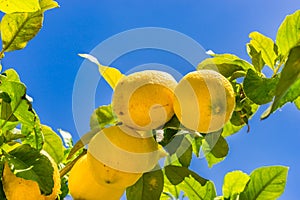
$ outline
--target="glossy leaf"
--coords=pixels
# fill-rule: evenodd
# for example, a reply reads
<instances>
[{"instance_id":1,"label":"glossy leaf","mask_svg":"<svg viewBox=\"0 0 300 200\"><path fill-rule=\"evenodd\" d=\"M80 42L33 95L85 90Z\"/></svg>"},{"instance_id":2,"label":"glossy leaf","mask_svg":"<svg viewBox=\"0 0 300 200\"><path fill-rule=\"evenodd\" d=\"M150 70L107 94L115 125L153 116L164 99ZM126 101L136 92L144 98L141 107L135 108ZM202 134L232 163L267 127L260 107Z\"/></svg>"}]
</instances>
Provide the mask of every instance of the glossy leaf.
<instances>
[{"instance_id":1,"label":"glossy leaf","mask_svg":"<svg viewBox=\"0 0 300 200\"><path fill-rule=\"evenodd\" d=\"M243 192L247 184L250 179L249 175L246 174L241 171L234 171L226 174L224 178L224 181L222 189L224 198L226 199L230 199L235 200L239 194Z\"/></svg>"},{"instance_id":2,"label":"glossy leaf","mask_svg":"<svg viewBox=\"0 0 300 200\"><path fill-rule=\"evenodd\" d=\"M44 138L44 142L43 149L53 158L56 163L60 163L63 160L64 156L64 149L62 141L60 137L49 127L45 125L42 125L42 131Z\"/></svg>"},{"instance_id":3,"label":"glossy leaf","mask_svg":"<svg viewBox=\"0 0 300 200\"><path fill-rule=\"evenodd\" d=\"M267 66L268 66L272 69L274 69L275 63L275 61L277 58L278 57L276 53L276 46L274 42L269 38L258 32L251 32L249 36L251 39L250 44L256 51L261 53L261 56Z\"/></svg>"},{"instance_id":4,"label":"glossy leaf","mask_svg":"<svg viewBox=\"0 0 300 200\"><path fill-rule=\"evenodd\" d=\"M266 200L270 200L277 199L284 191L285 186L287 177L288 169L287 167L279 166L273 166L271 167L265 167L259 168L253 171L250 176L250 180L245 190L241 195L240 199L245 199Z\"/></svg>"},{"instance_id":5,"label":"glossy leaf","mask_svg":"<svg viewBox=\"0 0 300 200\"><path fill-rule=\"evenodd\" d=\"M295 46L300 40L300 10L299 10L294 13L290 15L286 16L286 17L280 26L278 30L276 38L276 42L279 48L280 53L284 56L287 56L291 48Z\"/></svg>"},{"instance_id":6,"label":"glossy leaf","mask_svg":"<svg viewBox=\"0 0 300 200\"><path fill-rule=\"evenodd\" d=\"M0 0L0 11L5 12L3 13L7 13L24 12L35 12L39 10L40 9L39 0L28 0L22 1L24 0L19 1L15 0Z\"/></svg>"},{"instance_id":7,"label":"glossy leaf","mask_svg":"<svg viewBox=\"0 0 300 200\"><path fill-rule=\"evenodd\" d=\"M101 65L97 59L91 55L87 54L80 54L78 55L84 58L85 58L94 63L98 66L99 71L101 75L111 87L113 89L114 89L120 79L124 76L118 69L111 67Z\"/></svg>"},{"instance_id":8,"label":"glossy leaf","mask_svg":"<svg viewBox=\"0 0 300 200\"><path fill-rule=\"evenodd\" d=\"M300 74L300 46L295 46L297 47L292 48L289 54L288 58L284 67L282 70L280 78L276 88L275 94L275 98L272 104L269 108L269 109L265 111L261 118L264 119L268 117L274 111L285 103L289 101L293 102L300 94L300 91L298 86L299 82ZM293 85L298 84L295 86Z\"/></svg>"},{"instance_id":9,"label":"glossy leaf","mask_svg":"<svg viewBox=\"0 0 300 200\"><path fill-rule=\"evenodd\" d=\"M172 197L176 199L178 199L180 195L180 190L177 186L172 184L168 179L166 175L164 175L164 186L162 195L160 200L170 200L170 197Z\"/></svg>"},{"instance_id":10,"label":"glossy leaf","mask_svg":"<svg viewBox=\"0 0 300 200\"><path fill-rule=\"evenodd\" d=\"M261 72L261 71L265 64L264 60L262 58L261 52L259 52L254 48L252 44L248 43L247 46L247 51L250 57L251 57L252 63L254 67L257 70L255 71Z\"/></svg>"},{"instance_id":11,"label":"glossy leaf","mask_svg":"<svg viewBox=\"0 0 300 200\"><path fill-rule=\"evenodd\" d=\"M102 129L106 126L108 125L112 125L118 122L117 121L117 120L113 113L111 105L103 105L105 106L101 106L94 110L93 114L91 115L90 124L90 128L93 129L98 128Z\"/></svg>"},{"instance_id":12,"label":"glossy leaf","mask_svg":"<svg viewBox=\"0 0 300 200\"><path fill-rule=\"evenodd\" d=\"M40 0L40 6L42 11L44 11L55 8L59 7L58 3L56 1L50 0Z\"/></svg>"},{"instance_id":13,"label":"glossy leaf","mask_svg":"<svg viewBox=\"0 0 300 200\"><path fill-rule=\"evenodd\" d=\"M6 155L7 162L11 167L16 175L17 176L29 180L33 180L37 182L42 192L47 195L51 193L54 185L53 176L53 168L50 161L46 156L41 154L35 149L26 144L18 147L13 150Z\"/></svg>"},{"instance_id":14,"label":"glossy leaf","mask_svg":"<svg viewBox=\"0 0 300 200\"><path fill-rule=\"evenodd\" d=\"M237 126L233 125L230 121L226 123L223 128L222 135L223 137L227 137L236 133L243 128L243 125Z\"/></svg>"},{"instance_id":15,"label":"glossy leaf","mask_svg":"<svg viewBox=\"0 0 300 200\"><path fill-rule=\"evenodd\" d=\"M164 186L164 179L163 172L160 170L155 170L157 171L153 171L145 173L143 175L134 185L126 189L126 194L127 200L142 200L140 199L147 200L159 200Z\"/></svg>"},{"instance_id":16,"label":"glossy leaf","mask_svg":"<svg viewBox=\"0 0 300 200\"><path fill-rule=\"evenodd\" d=\"M265 104L271 102L273 99L275 95L275 89L279 80L279 77L277 76L270 78L266 78L262 77L257 73L250 69L248 71L243 83L243 85L244 91L247 97L253 102L259 105Z\"/></svg>"},{"instance_id":17,"label":"glossy leaf","mask_svg":"<svg viewBox=\"0 0 300 200\"><path fill-rule=\"evenodd\" d=\"M294 103L299 110L300 110L300 95L294 102Z\"/></svg>"},{"instance_id":18,"label":"glossy leaf","mask_svg":"<svg viewBox=\"0 0 300 200\"><path fill-rule=\"evenodd\" d=\"M209 69L217 71L226 77L230 77L235 72L242 71L246 71L251 68L253 68L253 66L246 61L241 59L238 57L234 55L230 54L221 54L219 55L215 54L213 56L215 57L211 58L208 58L198 64L197 68L198 70L205 69Z\"/></svg>"},{"instance_id":19,"label":"glossy leaf","mask_svg":"<svg viewBox=\"0 0 300 200\"><path fill-rule=\"evenodd\" d=\"M201 185L194 177L190 176L191 177L186 177L182 183L180 183L179 188L183 190L186 196L190 199L204 200L213 199L216 197L216 192L214 184L210 181L206 182L206 184L205 185Z\"/></svg>"},{"instance_id":20,"label":"glossy leaf","mask_svg":"<svg viewBox=\"0 0 300 200\"><path fill-rule=\"evenodd\" d=\"M24 48L31 39L38 33L42 26L43 18L43 16L42 12L38 11L39 12L29 13L17 13L7 14L3 16L1 23L2 50L1 53L10 51L17 50Z\"/></svg>"}]
</instances>

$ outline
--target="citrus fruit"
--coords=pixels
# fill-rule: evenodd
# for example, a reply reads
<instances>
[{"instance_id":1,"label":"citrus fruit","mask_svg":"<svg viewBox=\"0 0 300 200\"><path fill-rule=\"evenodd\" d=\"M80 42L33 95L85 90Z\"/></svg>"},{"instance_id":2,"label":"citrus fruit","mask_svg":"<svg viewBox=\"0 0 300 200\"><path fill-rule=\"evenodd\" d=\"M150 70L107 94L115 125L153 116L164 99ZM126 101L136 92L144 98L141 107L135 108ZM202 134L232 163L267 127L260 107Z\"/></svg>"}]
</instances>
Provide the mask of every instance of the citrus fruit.
<instances>
[{"instance_id":1,"label":"citrus fruit","mask_svg":"<svg viewBox=\"0 0 300 200\"><path fill-rule=\"evenodd\" d=\"M72 168L69 175L68 184L69 189L70 193L74 200L119 200L124 192L125 188L116 189L116 188L107 187L95 181L94 177L93 176L93 172L88 168L87 161L87 156L85 155L78 160Z\"/></svg>"},{"instance_id":2,"label":"citrus fruit","mask_svg":"<svg viewBox=\"0 0 300 200\"><path fill-rule=\"evenodd\" d=\"M42 195L39 186L37 182L32 180L27 180L16 176L10 169L10 168L7 163L5 163L3 173L3 187L7 200L55 200L58 195L60 191L60 182L61 184L59 171L57 166L53 159L44 151L41 151L42 154L46 155L49 159L54 169L53 174L54 186L51 194L46 196Z\"/></svg>"},{"instance_id":3,"label":"citrus fruit","mask_svg":"<svg viewBox=\"0 0 300 200\"><path fill-rule=\"evenodd\" d=\"M117 115L118 119L126 125L139 130L148 130L157 128L165 124L169 120L170 120L174 113L173 108L173 102L174 96L173 91L177 84L176 80L169 74L165 72L154 70L144 70L146 71L137 72L124 77L119 81L115 89L112 100L113 111Z\"/></svg>"},{"instance_id":4,"label":"citrus fruit","mask_svg":"<svg viewBox=\"0 0 300 200\"><path fill-rule=\"evenodd\" d=\"M103 129L93 137L89 144L88 149L87 158L90 168L94 173L96 180L102 183L107 183L115 187L127 187L134 184L142 175L142 173L152 170L156 165L161 157L165 155L165 153L151 135L138 133L134 130L126 126L122 125L123 126L113 126Z\"/></svg>"},{"instance_id":5,"label":"citrus fruit","mask_svg":"<svg viewBox=\"0 0 300 200\"><path fill-rule=\"evenodd\" d=\"M181 124L187 128L203 133L207 133L216 131L222 128L224 125L230 118L235 107L235 94L231 84L224 76L217 72L212 70L201 70L197 71L194 71L187 74L182 78L175 89L174 111Z\"/></svg>"}]
</instances>

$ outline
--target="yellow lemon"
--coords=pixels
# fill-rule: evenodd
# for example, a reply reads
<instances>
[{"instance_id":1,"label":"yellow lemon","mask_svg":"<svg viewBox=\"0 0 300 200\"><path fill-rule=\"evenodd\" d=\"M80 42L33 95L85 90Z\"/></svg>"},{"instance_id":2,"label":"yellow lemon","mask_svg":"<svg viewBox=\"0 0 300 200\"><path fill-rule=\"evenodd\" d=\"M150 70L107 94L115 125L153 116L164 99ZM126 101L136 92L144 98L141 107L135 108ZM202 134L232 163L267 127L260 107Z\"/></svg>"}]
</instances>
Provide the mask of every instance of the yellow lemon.
<instances>
[{"instance_id":1,"label":"yellow lemon","mask_svg":"<svg viewBox=\"0 0 300 200\"><path fill-rule=\"evenodd\" d=\"M87 158L89 166L94 175L95 179L99 182L104 184L105 183L109 184L113 187L117 187L121 188L133 185L142 175L142 173L152 170L156 165L161 157L165 155L165 153L154 139L151 134L141 134L126 126L122 125L123 126L113 126L103 129L93 137L89 144L88 149Z\"/></svg>"},{"instance_id":2,"label":"yellow lemon","mask_svg":"<svg viewBox=\"0 0 300 200\"><path fill-rule=\"evenodd\" d=\"M51 162L54 169L53 175L54 185L53 189L51 194L47 196L42 195L37 182L30 180L26 180L22 178L16 176L10 169L7 163L5 163L4 167L2 180L3 182L3 187L7 200L55 200L58 195L60 192L60 182L61 184L59 171L57 166L53 159L44 151L40 152L42 153L48 157Z\"/></svg>"},{"instance_id":3,"label":"yellow lemon","mask_svg":"<svg viewBox=\"0 0 300 200\"><path fill-rule=\"evenodd\" d=\"M225 77L216 71L208 70L200 70L191 72L184 76L175 89L174 111L180 122L187 128L203 133L207 133L216 131L222 128L224 125L230 118L235 107L235 94L231 84Z\"/></svg>"},{"instance_id":4,"label":"yellow lemon","mask_svg":"<svg viewBox=\"0 0 300 200\"><path fill-rule=\"evenodd\" d=\"M68 184L69 189L70 193L74 200L119 200L124 192L126 188L119 188L119 189L108 187L97 182L95 180L93 176L93 172L88 168L87 161L87 156L85 155L79 159L72 168L69 175Z\"/></svg>"},{"instance_id":5,"label":"yellow lemon","mask_svg":"<svg viewBox=\"0 0 300 200\"><path fill-rule=\"evenodd\" d=\"M112 104L114 113L117 115L118 119L126 125L139 130L149 130L157 128L165 124L174 115L173 106L174 95L173 91L177 84L176 80L169 74L165 72L154 70L144 70L146 71L137 72L124 77L118 82L113 95Z\"/></svg>"}]
</instances>

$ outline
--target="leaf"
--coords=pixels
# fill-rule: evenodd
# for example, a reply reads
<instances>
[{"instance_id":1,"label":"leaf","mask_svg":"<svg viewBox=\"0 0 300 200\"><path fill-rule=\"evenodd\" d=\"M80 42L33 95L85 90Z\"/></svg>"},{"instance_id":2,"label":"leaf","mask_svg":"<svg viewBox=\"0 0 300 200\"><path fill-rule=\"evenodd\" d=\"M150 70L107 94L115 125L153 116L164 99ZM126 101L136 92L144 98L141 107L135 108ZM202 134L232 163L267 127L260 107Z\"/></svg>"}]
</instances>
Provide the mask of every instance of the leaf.
<instances>
[{"instance_id":1,"label":"leaf","mask_svg":"<svg viewBox=\"0 0 300 200\"><path fill-rule=\"evenodd\" d=\"M250 69L248 71L243 83L243 85L244 91L247 97L253 102L259 105L265 104L270 102L273 100L275 93L275 89L279 80L279 78L277 75L271 78L265 78L258 75L257 73Z\"/></svg>"},{"instance_id":2,"label":"leaf","mask_svg":"<svg viewBox=\"0 0 300 200\"><path fill-rule=\"evenodd\" d=\"M98 128L102 129L108 125L112 125L117 123L117 120L113 113L111 105L103 105L94 110L93 114L91 115L90 124L90 128L93 129Z\"/></svg>"},{"instance_id":3,"label":"leaf","mask_svg":"<svg viewBox=\"0 0 300 200\"><path fill-rule=\"evenodd\" d=\"M193 153L198 157L200 157L200 149L202 145L203 138L201 137L195 137L192 141L192 145Z\"/></svg>"},{"instance_id":4,"label":"leaf","mask_svg":"<svg viewBox=\"0 0 300 200\"><path fill-rule=\"evenodd\" d=\"M261 72L262 69L265 64L264 60L262 58L261 52L258 52L249 42L247 45L247 50L248 54L251 58L252 62L253 65L256 70L256 71Z\"/></svg>"},{"instance_id":5,"label":"leaf","mask_svg":"<svg viewBox=\"0 0 300 200\"><path fill-rule=\"evenodd\" d=\"M299 110L300 110L300 95L294 102L294 103Z\"/></svg>"},{"instance_id":6,"label":"leaf","mask_svg":"<svg viewBox=\"0 0 300 200\"><path fill-rule=\"evenodd\" d=\"M300 10L299 10L294 13L290 15L286 16L286 17L280 26L277 33L276 40L276 44L278 45L280 53L284 56L287 56L291 48L295 46L300 40Z\"/></svg>"},{"instance_id":7,"label":"leaf","mask_svg":"<svg viewBox=\"0 0 300 200\"><path fill-rule=\"evenodd\" d=\"M273 166L269 167L265 167L259 168L253 171L250 176L250 181L247 186L245 190L241 195L241 199L245 199L266 200L270 200L277 199L284 191L285 186L287 177L288 169L287 167L279 166Z\"/></svg>"},{"instance_id":8,"label":"leaf","mask_svg":"<svg viewBox=\"0 0 300 200\"><path fill-rule=\"evenodd\" d=\"M10 152L6 156L8 163L17 177L20 177L29 180L33 180L38 183L41 190L44 194L48 195L52 193L52 189L54 185L53 176L53 172L54 170L49 159L44 155L41 154L35 149L26 144L25 144L16 148Z\"/></svg>"},{"instance_id":9,"label":"leaf","mask_svg":"<svg viewBox=\"0 0 300 200\"><path fill-rule=\"evenodd\" d=\"M115 88L119 80L124 76L118 69L106 66L101 65L97 59L91 55L87 54L77 54L80 56L87 59L92 62L96 64L98 67L99 71L101 75L111 87L113 89Z\"/></svg>"},{"instance_id":10,"label":"leaf","mask_svg":"<svg viewBox=\"0 0 300 200\"><path fill-rule=\"evenodd\" d=\"M44 138L44 142L43 149L52 157L54 161L58 164L64 159L64 149L62 141L60 137L49 127L45 125L42 125L42 131Z\"/></svg>"},{"instance_id":11,"label":"leaf","mask_svg":"<svg viewBox=\"0 0 300 200\"><path fill-rule=\"evenodd\" d=\"M243 125L237 126L233 125L230 121L226 123L223 128L222 135L224 138L234 134L236 133L243 128Z\"/></svg>"},{"instance_id":12,"label":"leaf","mask_svg":"<svg viewBox=\"0 0 300 200\"><path fill-rule=\"evenodd\" d=\"M181 165L185 167L189 167L192 159L192 146L190 142L185 138L182 143L184 143L186 144L183 144L184 148L185 149L186 149L182 154L181 151L177 152L176 153L179 161Z\"/></svg>"},{"instance_id":13,"label":"leaf","mask_svg":"<svg viewBox=\"0 0 300 200\"><path fill-rule=\"evenodd\" d=\"M58 3L56 1L50 0L40 0L40 6L42 11L44 11L59 7Z\"/></svg>"},{"instance_id":14,"label":"leaf","mask_svg":"<svg viewBox=\"0 0 300 200\"><path fill-rule=\"evenodd\" d=\"M251 39L250 43L249 43L256 51L261 53L261 56L267 66L268 66L272 69L274 69L275 61L277 58L278 57L275 50L277 48L275 43L269 38L258 32L251 32L249 36Z\"/></svg>"},{"instance_id":15,"label":"leaf","mask_svg":"<svg viewBox=\"0 0 300 200\"><path fill-rule=\"evenodd\" d=\"M62 137L64 145L68 148L72 148L73 146L73 141L71 133L68 132L61 129L58 129L59 132Z\"/></svg>"},{"instance_id":16,"label":"leaf","mask_svg":"<svg viewBox=\"0 0 300 200\"><path fill-rule=\"evenodd\" d=\"M209 69L214 70L222 74L223 76L228 77L232 76L235 72L242 71L246 71L251 68L253 68L253 66L246 61L241 59L238 57L234 55L230 54L223 54L217 55L215 54L213 58L208 58L198 64L197 69L198 70L205 69Z\"/></svg>"},{"instance_id":17,"label":"leaf","mask_svg":"<svg viewBox=\"0 0 300 200\"><path fill-rule=\"evenodd\" d=\"M43 13L39 11L38 12L30 13L17 13L7 14L3 16L1 23L2 50L1 53L16 50L23 49L32 38L38 33L42 26L43 18Z\"/></svg>"},{"instance_id":18,"label":"leaf","mask_svg":"<svg viewBox=\"0 0 300 200\"><path fill-rule=\"evenodd\" d=\"M159 200L164 186L164 181L163 172L160 170L155 170L157 171L153 171L145 173L143 175L134 185L126 189L126 194L127 200L142 200L140 199L147 200Z\"/></svg>"},{"instance_id":19,"label":"leaf","mask_svg":"<svg viewBox=\"0 0 300 200\"><path fill-rule=\"evenodd\" d=\"M25 0L27 1L19 0L0 0L0 11L10 14L10 13L21 12L35 12L39 10L40 9L39 0Z\"/></svg>"},{"instance_id":20,"label":"leaf","mask_svg":"<svg viewBox=\"0 0 300 200\"><path fill-rule=\"evenodd\" d=\"M170 200L170 198L171 196L176 199L178 199L180 195L180 189L178 189L176 185L171 184L166 175L164 175L164 185L163 192L161 198L161 200Z\"/></svg>"},{"instance_id":21,"label":"leaf","mask_svg":"<svg viewBox=\"0 0 300 200\"><path fill-rule=\"evenodd\" d=\"M241 171L234 171L226 174L224 178L224 181L222 189L224 198L226 199L230 199L235 200L240 193L243 192L246 186L250 179L249 175L246 174Z\"/></svg>"},{"instance_id":22,"label":"leaf","mask_svg":"<svg viewBox=\"0 0 300 200\"><path fill-rule=\"evenodd\" d=\"M210 181L206 182L206 184L205 185L201 185L194 177L190 176L191 177L186 177L182 183L180 183L179 188L183 190L186 196L190 199L206 200L210 199L211 200L215 198L216 196L216 192L214 184Z\"/></svg>"},{"instance_id":23,"label":"leaf","mask_svg":"<svg viewBox=\"0 0 300 200\"><path fill-rule=\"evenodd\" d=\"M176 185L177 185L184 181L185 179L186 178L191 176L198 182L203 186L207 183L208 180L204 178L203 178L196 173L190 170L186 167L169 165L165 167L165 173L167 177L171 184Z\"/></svg>"},{"instance_id":24,"label":"leaf","mask_svg":"<svg viewBox=\"0 0 300 200\"><path fill-rule=\"evenodd\" d=\"M42 132L41 125L39 121L36 121L36 124L32 126L30 126L22 124L21 131L25 138L22 138L21 140L23 144L28 144L32 147L40 151L43 147L44 143L44 136Z\"/></svg>"},{"instance_id":25,"label":"leaf","mask_svg":"<svg viewBox=\"0 0 300 200\"><path fill-rule=\"evenodd\" d=\"M265 112L261 117L263 119L267 118L274 111L285 103L289 101L293 101L299 96L300 92L299 87L291 88L293 87L294 84L299 84L300 72L300 46L295 46L297 47L292 48L290 52L287 60L283 69L282 70L280 78L276 88L275 94L275 98L271 106ZM285 98L285 96L287 96L290 98ZM290 90L288 89L293 89L289 91Z\"/></svg>"}]
</instances>

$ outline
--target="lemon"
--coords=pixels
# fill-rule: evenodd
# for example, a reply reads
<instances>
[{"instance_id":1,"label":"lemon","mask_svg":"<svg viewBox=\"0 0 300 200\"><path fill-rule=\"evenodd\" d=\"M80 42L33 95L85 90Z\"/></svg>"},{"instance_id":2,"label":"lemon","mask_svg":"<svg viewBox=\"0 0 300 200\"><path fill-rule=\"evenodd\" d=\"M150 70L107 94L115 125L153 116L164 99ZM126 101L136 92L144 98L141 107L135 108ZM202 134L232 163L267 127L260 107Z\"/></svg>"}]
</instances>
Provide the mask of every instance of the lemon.
<instances>
[{"instance_id":1,"label":"lemon","mask_svg":"<svg viewBox=\"0 0 300 200\"><path fill-rule=\"evenodd\" d=\"M127 187L133 185L142 175L142 173L152 170L156 165L161 157L165 155L165 153L154 139L151 134L141 134L126 126L122 125L123 126L113 126L103 129L93 137L89 144L87 156L89 165L91 170L94 174L96 180L105 183L112 185L114 187Z\"/></svg>"},{"instance_id":2,"label":"lemon","mask_svg":"<svg viewBox=\"0 0 300 200\"><path fill-rule=\"evenodd\" d=\"M88 168L87 161L87 155L85 155L79 159L72 168L69 175L68 184L69 189L70 193L74 200L119 200L124 192L125 188L116 189L116 188L107 187L95 181L94 176L93 178L92 171Z\"/></svg>"},{"instance_id":3,"label":"lemon","mask_svg":"<svg viewBox=\"0 0 300 200\"><path fill-rule=\"evenodd\" d=\"M224 125L230 118L235 107L235 94L231 84L225 77L216 71L208 70L201 70L195 71L189 73L182 78L175 89L174 111L180 122L187 128L203 133L207 133L216 131L222 128Z\"/></svg>"},{"instance_id":4,"label":"lemon","mask_svg":"<svg viewBox=\"0 0 300 200\"><path fill-rule=\"evenodd\" d=\"M5 163L4 167L2 180L3 182L3 187L7 200L55 200L58 195L60 191L60 176L58 168L55 162L45 151L41 151L41 153L42 153L48 157L51 162L54 169L53 175L54 185L53 189L51 194L47 196L42 195L39 187L38 183L32 180L27 180L16 176L10 169L7 163Z\"/></svg>"},{"instance_id":5,"label":"lemon","mask_svg":"<svg viewBox=\"0 0 300 200\"><path fill-rule=\"evenodd\" d=\"M126 125L139 130L149 130L157 128L165 124L174 115L173 106L174 95L173 91L177 84L176 80L169 74L165 72L154 70L144 70L146 71L137 72L122 78L118 83L115 89L112 100L113 111L117 115L118 119Z\"/></svg>"}]
</instances>

